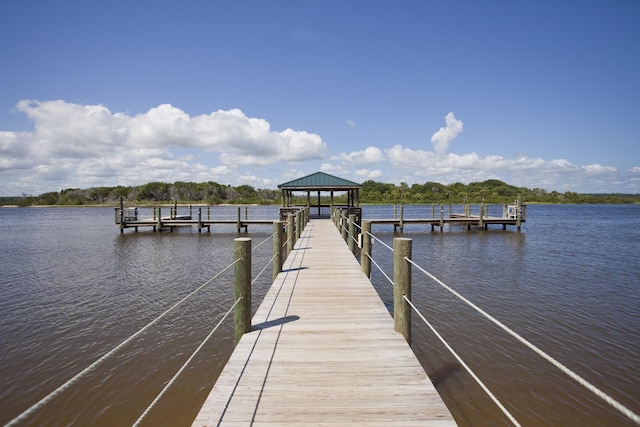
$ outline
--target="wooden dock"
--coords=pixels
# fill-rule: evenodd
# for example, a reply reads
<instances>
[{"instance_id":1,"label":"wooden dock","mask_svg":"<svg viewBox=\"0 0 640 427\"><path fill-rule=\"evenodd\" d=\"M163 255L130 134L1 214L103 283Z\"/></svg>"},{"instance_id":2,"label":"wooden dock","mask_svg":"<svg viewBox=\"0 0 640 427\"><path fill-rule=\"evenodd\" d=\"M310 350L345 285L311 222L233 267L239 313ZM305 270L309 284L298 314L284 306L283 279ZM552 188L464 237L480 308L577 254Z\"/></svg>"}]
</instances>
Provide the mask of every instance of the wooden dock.
<instances>
[{"instance_id":1,"label":"wooden dock","mask_svg":"<svg viewBox=\"0 0 640 427\"><path fill-rule=\"evenodd\" d=\"M488 205L479 204L479 214L471 214L471 205L467 204L463 205L463 213L454 213L450 204L446 215L445 212L445 206L441 204L438 208L438 212L436 212L436 206L432 205L432 212L431 217L415 218L405 218L403 212L403 208L401 206L399 216L394 206L394 213L392 218L372 219L366 219L372 224L384 224L393 225L394 231L398 229L403 230L405 225L416 224L423 224L430 225L432 231L438 226L441 232L445 225L466 227L468 229L475 227L487 230L489 225L500 225L504 231L509 226L514 226L520 231L521 225L526 222L526 205L516 201L514 205L502 205L503 211L502 216L489 215Z\"/></svg>"},{"instance_id":2,"label":"wooden dock","mask_svg":"<svg viewBox=\"0 0 640 427\"><path fill-rule=\"evenodd\" d=\"M216 225L235 225L239 233L243 229L248 232L248 225L272 225L276 219L272 218L264 219L249 219L247 207L246 206L242 216L241 207L237 207L237 216L235 219L227 218L212 218L210 214L210 207L205 207L204 215L202 207L196 207L197 211L194 216L192 206L188 206L189 210L189 214L178 214L178 208L177 204L170 208L170 215L166 216L161 216L161 207L153 207L153 217L145 218L139 218L138 209L134 208L125 209L121 204L121 208L115 208L115 223L120 229L122 234L126 228L133 228L137 232L140 227L151 227L154 232L169 229L172 231L176 227L186 227L197 226L199 233L203 228L210 232L210 227Z\"/></svg>"},{"instance_id":3,"label":"wooden dock","mask_svg":"<svg viewBox=\"0 0 640 427\"><path fill-rule=\"evenodd\" d=\"M343 426L348 425L371 426L456 426L455 422L427 375L401 334L394 331L393 320L357 261L330 220L312 220L307 225L253 318L253 330L243 335L192 426L245 426L304 425Z\"/></svg>"}]
</instances>

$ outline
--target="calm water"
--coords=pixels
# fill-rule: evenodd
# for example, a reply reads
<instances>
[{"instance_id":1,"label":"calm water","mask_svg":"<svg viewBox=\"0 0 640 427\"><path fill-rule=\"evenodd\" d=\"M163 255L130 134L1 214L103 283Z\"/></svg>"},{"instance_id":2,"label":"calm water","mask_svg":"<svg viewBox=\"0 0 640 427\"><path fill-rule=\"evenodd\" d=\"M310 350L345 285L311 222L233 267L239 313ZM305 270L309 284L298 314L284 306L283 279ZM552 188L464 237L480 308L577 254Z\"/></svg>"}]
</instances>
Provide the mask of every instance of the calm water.
<instances>
[{"instance_id":1,"label":"calm water","mask_svg":"<svg viewBox=\"0 0 640 427\"><path fill-rule=\"evenodd\" d=\"M128 231L122 236L114 224L112 208L34 209L0 209L0 330L0 422L5 423L76 374L232 262L232 240L238 236L234 226L219 226L201 234L194 228L160 233ZM413 260L494 316L625 405L640 414L640 206L531 206L521 232L493 229L485 232L455 228L432 232L428 226L407 226L402 236L413 238ZM599 399L487 321L414 269L413 300L523 426L633 425ZM30 417L28 425L132 425L232 303L232 271L223 274L202 292ZM509 425L506 420L419 320L413 320L414 350L429 372L460 425ZM190 425L232 349L231 323L227 321L146 420L146 425ZM254 277L271 257L271 241L253 252ZM386 304L391 305L392 288L376 270L371 278ZM254 284L254 306L258 305L270 283L271 267ZM390 252L378 243L373 250L374 259L390 274ZM254 247L270 235L272 227L254 226L248 230ZM393 215L393 207L364 207L365 218ZM374 225L373 233L390 245L394 236L391 226ZM250 208L249 218L277 216L277 208ZM430 208L405 207L405 216L430 216ZM235 218L236 210L219 210L212 215Z\"/></svg>"}]
</instances>

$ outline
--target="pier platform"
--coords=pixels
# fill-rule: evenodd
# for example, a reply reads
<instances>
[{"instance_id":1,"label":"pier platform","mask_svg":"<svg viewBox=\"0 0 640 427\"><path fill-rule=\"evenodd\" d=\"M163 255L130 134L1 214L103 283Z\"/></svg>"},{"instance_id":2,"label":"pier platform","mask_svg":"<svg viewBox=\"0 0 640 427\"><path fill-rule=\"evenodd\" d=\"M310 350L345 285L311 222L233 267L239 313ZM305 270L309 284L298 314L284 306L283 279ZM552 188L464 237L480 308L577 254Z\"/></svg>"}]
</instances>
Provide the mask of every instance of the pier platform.
<instances>
[{"instance_id":1,"label":"pier platform","mask_svg":"<svg viewBox=\"0 0 640 427\"><path fill-rule=\"evenodd\" d=\"M401 334L394 331L393 319L332 222L320 219L308 223L253 318L252 331L243 335L196 418L192 426L322 426L456 426L455 421L411 349Z\"/></svg>"}]
</instances>

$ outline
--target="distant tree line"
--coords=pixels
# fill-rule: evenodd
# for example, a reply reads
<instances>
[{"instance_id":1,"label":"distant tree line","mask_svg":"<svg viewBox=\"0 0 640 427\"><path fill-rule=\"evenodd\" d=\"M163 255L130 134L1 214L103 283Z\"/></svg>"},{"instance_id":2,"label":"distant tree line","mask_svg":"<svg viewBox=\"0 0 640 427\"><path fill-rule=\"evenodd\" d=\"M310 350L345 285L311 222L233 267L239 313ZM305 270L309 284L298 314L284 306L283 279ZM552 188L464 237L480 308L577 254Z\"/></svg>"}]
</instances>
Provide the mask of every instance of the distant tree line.
<instances>
[{"instance_id":1,"label":"distant tree line","mask_svg":"<svg viewBox=\"0 0 640 427\"><path fill-rule=\"evenodd\" d=\"M640 194L582 194L574 192L566 192L562 193L555 191L549 192L541 188L535 188L517 187L495 179L491 179L480 182L473 182L468 184L456 183L446 185L435 182L426 182L422 184L414 184L410 186L404 182L399 185L382 183L369 180L362 184L361 200L368 203L383 204L391 203L398 204L452 203L461 204L465 202L472 203L509 203L515 201L519 195L522 202L537 203L564 203L568 204L581 203L606 203L610 204L631 203L640 203Z\"/></svg>"},{"instance_id":2,"label":"distant tree line","mask_svg":"<svg viewBox=\"0 0 640 427\"><path fill-rule=\"evenodd\" d=\"M243 185L234 187L210 181L205 183L183 182L168 183L152 182L138 186L99 187L86 189L65 189L59 192L47 192L37 196L25 195L14 197L0 197L0 205L16 205L20 206L55 205L65 206L74 205L117 205L122 197L128 203L147 204L170 203L177 202L182 204L203 203L212 205L223 204L254 204L271 205L280 203L280 191L272 189L257 189L249 185ZM492 179L481 182L444 184L433 182L409 185L403 182L399 185L368 180L362 184L360 202L367 204L392 204L467 203L511 203L520 195L522 202L535 203L606 203L610 204L633 203L640 203L640 194L583 194L572 192L547 191L540 188L531 189L509 185L499 180ZM295 200L302 205L306 202L306 196L302 195ZM334 199L336 203L345 203L344 197L339 196Z\"/></svg>"}]
</instances>

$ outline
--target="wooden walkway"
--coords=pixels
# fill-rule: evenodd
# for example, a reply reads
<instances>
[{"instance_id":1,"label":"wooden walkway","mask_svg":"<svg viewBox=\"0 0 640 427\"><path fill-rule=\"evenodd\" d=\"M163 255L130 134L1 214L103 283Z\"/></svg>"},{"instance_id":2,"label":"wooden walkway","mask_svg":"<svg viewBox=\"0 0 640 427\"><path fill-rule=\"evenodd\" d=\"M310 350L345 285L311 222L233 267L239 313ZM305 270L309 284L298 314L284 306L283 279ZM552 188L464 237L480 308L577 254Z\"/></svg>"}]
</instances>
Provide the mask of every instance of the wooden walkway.
<instances>
[{"instance_id":1,"label":"wooden walkway","mask_svg":"<svg viewBox=\"0 0 640 427\"><path fill-rule=\"evenodd\" d=\"M454 420L409 346L401 335L393 330L393 320L357 261L330 220L312 220L306 227L253 318L253 331L242 337L195 420L192 426L311 426L456 426Z\"/></svg>"}]
</instances>

